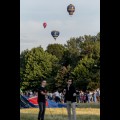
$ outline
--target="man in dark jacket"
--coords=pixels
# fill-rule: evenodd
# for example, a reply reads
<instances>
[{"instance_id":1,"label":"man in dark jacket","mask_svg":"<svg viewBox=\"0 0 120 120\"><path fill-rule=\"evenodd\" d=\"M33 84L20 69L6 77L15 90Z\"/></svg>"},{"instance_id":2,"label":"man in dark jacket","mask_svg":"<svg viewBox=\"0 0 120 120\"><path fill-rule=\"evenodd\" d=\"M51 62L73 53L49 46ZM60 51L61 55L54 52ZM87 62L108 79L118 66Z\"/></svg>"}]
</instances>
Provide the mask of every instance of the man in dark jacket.
<instances>
[{"instance_id":1,"label":"man in dark jacket","mask_svg":"<svg viewBox=\"0 0 120 120\"><path fill-rule=\"evenodd\" d=\"M74 86L72 85L72 81L70 78L67 82L67 84L63 92L64 92L65 97L65 101L67 104L67 110L68 116L68 120L76 120L76 90ZM72 108L72 112L73 114L71 118L71 107Z\"/></svg>"},{"instance_id":2,"label":"man in dark jacket","mask_svg":"<svg viewBox=\"0 0 120 120\"><path fill-rule=\"evenodd\" d=\"M38 120L44 120L45 111L46 103L46 96L47 94L45 86L46 86L46 80L42 80L41 85L38 89L38 99L39 109Z\"/></svg>"}]
</instances>

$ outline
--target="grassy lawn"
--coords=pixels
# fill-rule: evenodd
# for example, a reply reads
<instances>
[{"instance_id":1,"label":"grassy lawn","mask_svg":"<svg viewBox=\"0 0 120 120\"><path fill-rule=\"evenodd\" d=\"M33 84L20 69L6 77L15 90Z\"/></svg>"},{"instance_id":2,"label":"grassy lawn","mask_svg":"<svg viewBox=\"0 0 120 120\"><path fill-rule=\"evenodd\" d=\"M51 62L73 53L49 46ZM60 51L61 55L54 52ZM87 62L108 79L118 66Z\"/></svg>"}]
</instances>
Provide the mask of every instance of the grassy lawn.
<instances>
[{"instance_id":1,"label":"grassy lawn","mask_svg":"<svg viewBox=\"0 0 120 120\"><path fill-rule=\"evenodd\" d=\"M100 120L100 104L97 103L97 104L92 103L92 104L85 103L87 104L81 103L83 104L78 104L78 108L76 110L77 116L77 120ZM66 108L46 108L46 111L45 120L67 120L67 115ZM37 120L38 111L38 107L37 109L35 108L31 109L21 109L20 112L20 120Z\"/></svg>"}]
</instances>

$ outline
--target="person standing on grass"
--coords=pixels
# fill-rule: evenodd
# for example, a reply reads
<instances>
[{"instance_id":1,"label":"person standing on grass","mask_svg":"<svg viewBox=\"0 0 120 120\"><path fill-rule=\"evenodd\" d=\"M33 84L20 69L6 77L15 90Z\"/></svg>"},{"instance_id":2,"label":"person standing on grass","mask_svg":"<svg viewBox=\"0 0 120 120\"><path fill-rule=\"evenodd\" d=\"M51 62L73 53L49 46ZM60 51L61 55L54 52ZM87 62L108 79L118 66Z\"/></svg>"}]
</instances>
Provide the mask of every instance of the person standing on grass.
<instances>
[{"instance_id":1,"label":"person standing on grass","mask_svg":"<svg viewBox=\"0 0 120 120\"><path fill-rule=\"evenodd\" d=\"M90 103L91 97L89 90L87 95L88 99L88 103Z\"/></svg>"},{"instance_id":2,"label":"person standing on grass","mask_svg":"<svg viewBox=\"0 0 120 120\"><path fill-rule=\"evenodd\" d=\"M54 94L55 94L55 99L56 103L59 103L60 101L60 94L57 89Z\"/></svg>"},{"instance_id":3,"label":"person standing on grass","mask_svg":"<svg viewBox=\"0 0 120 120\"><path fill-rule=\"evenodd\" d=\"M80 92L80 103L84 102L83 101L83 94L81 90Z\"/></svg>"},{"instance_id":4,"label":"person standing on grass","mask_svg":"<svg viewBox=\"0 0 120 120\"><path fill-rule=\"evenodd\" d=\"M94 90L93 95L93 101L96 102L97 101L96 96L96 92Z\"/></svg>"},{"instance_id":5,"label":"person standing on grass","mask_svg":"<svg viewBox=\"0 0 120 120\"><path fill-rule=\"evenodd\" d=\"M96 97L98 102L99 102L100 94L99 88L97 91L96 89Z\"/></svg>"},{"instance_id":6,"label":"person standing on grass","mask_svg":"<svg viewBox=\"0 0 120 120\"><path fill-rule=\"evenodd\" d=\"M81 102L80 101L80 94L78 88L76 91L76 95L77 103Z\"/></svg>"},{"instance_id":7,"label":"person standing on grass","mask_svg":"<svg viewBox=\"0 0 120 120\"><path fill-rule=\"evenodd\" d=\"M46 80L42 80L41 85L38 89L38 103L39 107L38 120L44 120L45 111L46 103L46 96L47 94L45 86L46 86Z\"/></svg>"},{"instance_id":8,"label":"person standing on grass","mask_svg":"<svg viewBox=\"0 0 120 120\"><path fill-rule=\"evenodd\" d=\"M68 120L76 120L76 90L72 83L72 81L70 78L67 82L67 84L63 92L65 96L65 101L67 104L67 110L68 116ZM73 114L71 117L71 108L72 110L72 114Z\"/></svg>"}]
</instances>

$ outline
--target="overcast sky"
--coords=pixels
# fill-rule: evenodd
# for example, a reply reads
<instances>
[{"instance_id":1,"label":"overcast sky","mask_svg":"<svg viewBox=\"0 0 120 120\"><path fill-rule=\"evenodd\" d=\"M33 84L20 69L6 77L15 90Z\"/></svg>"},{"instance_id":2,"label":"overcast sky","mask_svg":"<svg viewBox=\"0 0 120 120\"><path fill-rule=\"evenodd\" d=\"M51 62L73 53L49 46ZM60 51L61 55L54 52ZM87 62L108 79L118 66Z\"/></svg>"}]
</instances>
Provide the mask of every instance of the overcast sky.
<instances>
[{"instance_id":1,"label":"overcast sky","mask_svg":"<svg viewBox=\"0 0 120 120\"><path fill-rule=\"evenodd\" d=\"M41 45L45 50L48 45L49 44L56 43L65 44L67 40L68 40L72 37L78 37L86 34L89 35L96 35L100 30L100 0L20 0L20 51L22 51L26 49L30 49ZM75 5L75 12L73 16L69 16L69 15L67 11L67 7L70 3L71 4ZM51 30L56 30L60 31L60 35L57 39L56 42L51 35ZM43 22L47 22L48 25L46 29L43 28Z\"/></svg>"}]
</instances>

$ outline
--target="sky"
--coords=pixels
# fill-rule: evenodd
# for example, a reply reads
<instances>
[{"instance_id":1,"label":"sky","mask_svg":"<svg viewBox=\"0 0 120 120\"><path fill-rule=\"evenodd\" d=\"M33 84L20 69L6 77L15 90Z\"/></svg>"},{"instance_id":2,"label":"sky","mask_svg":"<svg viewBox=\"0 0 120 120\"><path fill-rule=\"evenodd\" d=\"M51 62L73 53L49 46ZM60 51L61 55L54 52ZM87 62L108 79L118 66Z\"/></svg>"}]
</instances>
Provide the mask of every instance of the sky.
<instances>
[{"instance_id":1,"label":"sky","mask_svg":"<svg viewBox=\"0 0 120 120\"><path fill-rule=\"evenodd\" d=\"M100 33L100 0L20 0L20 53L24 50L34 48L32 47L37 47L41 45L45 50L49 43L50 44L55 44L53 43L65 44L67 40L68 40L72 37L77 37L85 35L96 35L99 31ZM73 15L74 16L70 16L67 11L67 6L72 3L75 7L75 11ZM51 30L58 30L60 33L59 37L55 41L51 35ZM48 25L44 30L43 25L43 24L45 21Z\"/></svg>"}]
</instances>

